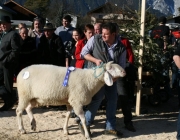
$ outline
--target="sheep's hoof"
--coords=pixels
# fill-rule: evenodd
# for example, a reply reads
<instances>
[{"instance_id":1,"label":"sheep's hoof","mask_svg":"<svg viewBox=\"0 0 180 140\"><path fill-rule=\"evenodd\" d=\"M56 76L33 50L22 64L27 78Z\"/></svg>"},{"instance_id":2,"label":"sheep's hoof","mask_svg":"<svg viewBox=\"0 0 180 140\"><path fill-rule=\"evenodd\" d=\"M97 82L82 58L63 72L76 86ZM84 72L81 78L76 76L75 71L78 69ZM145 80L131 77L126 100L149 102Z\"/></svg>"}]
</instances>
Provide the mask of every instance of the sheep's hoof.
<instances>
[{"instance_id":1,"label":"sheep's hoof","mask_svg":"<svg viewBox=\"0 0 180 140\"><path fill-rule=\"evenodd\" d=\"M36 131L36 123L34 119L33 119L31 123L31 130Z\"/></svg>"},{"instance_id":2,"label":"sheep's hoof","mask_svg":"<svg viewBox=\"0 0 180 140\"><path fill-rule=\"evenodd\" d=\"M36 131L36 126L31 126L31 130Z\"/></svg>"},{"instance_id":3,"label":"sheep's hoof","mask_svg":"<svg viewBox=\"0 0 180 140\"><path fill-rule=\"evenodd\" d=\"M23 129L21 129L18 131L22 134L26 134L26 131Z\"/></svg>"}]
</instances>

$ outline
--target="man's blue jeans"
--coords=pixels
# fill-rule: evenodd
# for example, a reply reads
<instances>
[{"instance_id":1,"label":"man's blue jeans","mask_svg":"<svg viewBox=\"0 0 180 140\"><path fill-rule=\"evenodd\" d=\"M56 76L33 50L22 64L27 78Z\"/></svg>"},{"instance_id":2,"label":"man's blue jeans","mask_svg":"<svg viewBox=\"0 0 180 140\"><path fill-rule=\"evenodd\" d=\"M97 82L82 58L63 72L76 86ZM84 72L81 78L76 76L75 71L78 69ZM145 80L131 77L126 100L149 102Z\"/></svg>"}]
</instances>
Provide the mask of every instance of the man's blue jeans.
<instances>
[{"instance_id":1,"label":"man's blue jeans","mask_svg":"<svg viewBox=\"0 0 180 140\"><path fill-rule=\"evenodd\" d=\"M116 82L114 82L112 86L108 86L106 85L102 87L98 93L94 95L90 104L88 105L87 110L85 114L86 122L87 126L90 126L92 123L94 119L94 118L104 96L105 96L106 100L107 100L106 115L107 120L106 121L106 129L109 130L115 130L116 128L116 116L117 101L118 97L117 92Z\"/></svg>"}]
</instances>

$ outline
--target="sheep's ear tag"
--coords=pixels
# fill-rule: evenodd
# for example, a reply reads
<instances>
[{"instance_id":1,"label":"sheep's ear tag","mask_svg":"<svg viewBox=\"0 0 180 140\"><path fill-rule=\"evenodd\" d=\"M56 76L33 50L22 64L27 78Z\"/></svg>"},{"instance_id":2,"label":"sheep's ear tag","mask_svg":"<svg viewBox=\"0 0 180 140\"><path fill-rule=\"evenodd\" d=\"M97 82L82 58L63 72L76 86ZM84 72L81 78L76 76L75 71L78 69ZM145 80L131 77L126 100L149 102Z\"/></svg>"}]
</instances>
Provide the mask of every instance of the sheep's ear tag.
<instances>
[{"instance_id":1,"label":"sheep's ear tag","mask_svg":"<svg viewBox=\"0 0 180 140\"><path fill-rule=\"evenodd\" d=\"M28 79L29 77L29 72L27 70L23 75L23 79Z\"/></svg>"}]
</instances>

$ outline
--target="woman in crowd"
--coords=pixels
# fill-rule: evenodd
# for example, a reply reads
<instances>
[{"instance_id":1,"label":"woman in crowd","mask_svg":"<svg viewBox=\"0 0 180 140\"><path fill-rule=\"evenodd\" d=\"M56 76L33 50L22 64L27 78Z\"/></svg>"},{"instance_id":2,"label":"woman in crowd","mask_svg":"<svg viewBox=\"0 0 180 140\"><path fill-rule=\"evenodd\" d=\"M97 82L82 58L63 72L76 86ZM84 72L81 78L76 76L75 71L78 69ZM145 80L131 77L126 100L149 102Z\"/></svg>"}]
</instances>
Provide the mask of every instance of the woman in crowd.
<instances>
[{"instance_id":1,"label":"woman in crowd","mask_svg":"<svg viewBox=\"0 0 180 140\"><path fill-rule=\"evenodd\" d=\"M75 67L76 60L75 57L75 52L77 45L78 41L82 39L82 37L83 39L85 35L84 35L83 31L79 28L74 28L72 34L72 39L73 37L71 48L69 48L68 53L68 54L70 57L71 62L70 60L70 66L74 66Z\"/></svg>"}]
</instances>

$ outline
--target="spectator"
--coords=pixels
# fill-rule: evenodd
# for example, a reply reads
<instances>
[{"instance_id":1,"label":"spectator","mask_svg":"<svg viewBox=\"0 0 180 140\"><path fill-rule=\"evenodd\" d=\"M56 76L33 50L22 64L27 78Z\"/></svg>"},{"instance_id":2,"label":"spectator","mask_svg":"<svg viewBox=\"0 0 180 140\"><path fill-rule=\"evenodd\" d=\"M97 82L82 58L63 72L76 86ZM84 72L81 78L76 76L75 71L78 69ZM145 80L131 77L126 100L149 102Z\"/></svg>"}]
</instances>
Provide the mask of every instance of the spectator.
<instances>
[{"instance_id":1,"label":"spectator","mask_svg":"<svg viewBox=\"0 0 180 140\"><path fill-rule=\"evenodd\" d=\"M121 43L125 46L127 53L127 59L128 61L125 69L126 71L126 76L117 80L117 89L119 97L120 98L118 98L121 104L122 112L124 116L124 120L125 128L130 131L135 132L136 130L133 125L132 118L131 107L134 97L134 92L136 76L136 72L134 66L133 67L134 61L134 56L131 45L128 39L123 37L120 37L120 39Z\"/></svg>"},{"instance_id":2,"label":"spectator","mask_svg":"<svg viewBox=\"0 0 180 140\"><path fill-rule=\"evenodd\" d=\"M78 41L77 46L75 52L75 56L76 62L75 66L78 68L86 68L86 63L84 63L88 61L86 61L80 57L80 54L83 48L87 42L94 34L94 26L91 24L86 24L84 28L84 30L85 38L82 39Z\"/></svg>"},{"instance_id":3,"label":"spectator","mask_svg":"<svg viewBox=\"0 0 180 140\"><path fill-rule=\"evenodd\" d=\"M20 37L21 52L20 50L19 61L19 65L18 72L22 69L26 67L36 63L37 51L35 41L33 38L28 36L28 29L25 27L21 27L20 30L20 34L19 32L21 39Z\"/></svg>"},{"instance_id":4,"label":"spectator","mask_svg":"<svg viewBox=\"0 0 180 140\"><path fill-rule=\"evenodd\" d=\"M68 46L70 45L68 44L73 42L71 42L72 40L72 33L74 28L71 26L71 23L72 19L70 15L67 15L63 17L62 23L63 25L59 27L55 30L55 34L59 36L62 40L65 48ZM69 60L70 59L66 58L66 67L70 66L69 65Z\"/></svg>"},{"instance_id":5,"label":"spectator","mask_svg":"<svg viewBox=\"0 0 180 140\"><path fill-rule=\"evenodd\" d=\"M72 36L73 38L71 48L68 49L68 53L70 57L71 62L70 60L70 66L74 66L75 67L76 60L75 57L75 52L79 39L80 41L83 37L84 39L84 34L82 30L79 28L74 28L73 31Z\"/></svg>"},{"instance_id":6,"label":"spectator","mask_svg":"<svg viewBox=\"0 0 180 140\"><path fill-rule=\"evenodd\" d=\"M178 68L177 77L178 85L177 83L178 87L177 88L178 94L179 108L180 106L180 48L178 47L174 54L173 59L175 63ZM180 109L179 112L177 124L177 138L176 136L177 140L180 140Z\"/></svg>"},{"instance_id":7,"label":"spectator","mask_svg":"<svg viewBox=\"0 0 180 140\"><path fill-rule=\"evenodd\" d=\"M65 51L61 38L54 33L55 28L53 27L52 23L46 23L42 31L44 31L44 34L40 40L40 43L38 49L38 55L40 63L45 64L50 64L60 66L65 66Z\"/></svg>"},{"instance_id":8,"label":"spectator","mask_svg":"<svg viewBox=\"0 0 180 140\"><path fill-rule=\"evenodd\" d=\"M81 57L86 59L87 61L88 59L88 68L91 68L95 66L101 66L101 62L106 63L110 61L113 61L118 64L125 68L126 64L126 52L125 48L122 44L118 39L116 33L116 26L112 23L107 23L102 26L102 35L95 35L88 40L81 53ZM106 116L107 120L106 121L105 131L105 135L112 135L121 138L123 134L120 132L116 130L116 119L115 114L116 116L117 98L118 98L117 93L117 89L116 82L114 82L112 86L108 86L106 85L100 89L100 90L92 99L91 103L88 105L86 113L85 112L86 124L89 132L90 130L90 126L92 123L94 119L95 115L104 96L104 94L107 101ZM79 123L79 126L80 130L83 130L81 123Z\"/></svg>"},{"instance_id":9,"label":"spectator","mask_svg":"<svg viewBox=\"0 0 180 140\"><path fill-rule=\"evenodd\" d=\"M170 33L169 28L168 26L165 26L166 20L167 20L166 17L163 16L159 18L159 22L158 26L157 26L153 29L151 33L151 37L154 38L159 47L165 50L167 47L167 45L169 37L169 31Z\"/></svg>"},{"instance_id":10,"label":"spectator","mask_svg":"<svg viewBox=\"0 0 180 140\"><path fill-rule=\"evenodd\" d=\"M19 22L18 27L20 33L20 29L23 27L27 28L26 24L24 23L20 23Z\"/></svg>"},{"instance_id":11,"label":"spectator","mask_svg":"<svg viewBox=\"0 0 180 140\"><path fill-rule=\"evenodd\" d=\"M72 40L72 33L74 28L71 26L71 23L72 19L70 15L67 15L63 17L62 23L63 25L59 27L55 30L55 34L61 37L62 40L65 46L66 46L68 42Z\"/></svg>"},{"instance_id":12,"label":"spectator","mask_svg":"<svg viewBox=\"0 0 180 140\"><path fill-rule=\"evenodd\" d=\"M33 30L31 29L29 30L28 35L29 36L34 38L36 43L36 47L37 49L40 42L40 39L43 35L42 29L43 27L43 22L41 18L36 17L35 19L34 17L33 26Z\"/></svg>"},{"instance_id":13,"label":"spectator","mask_svg":"<svg viewBox=\"0 0 180 140\"><path fill-rule=\"evenodd\" d=\"M155 40L155 42L158 46L161 50L162 48L162 53L156 54L156 55L161 57L161 72L159 72L161 75L163 80L156 85L155 84L154 92L160 90L160 85L164 84L164 88L168 93L169 97L171 97L173 96L171 92L170 86L169 69L170 66L172 61L170 63L169 61L171 60L168 53L166 53L167 46L169 42L169 37L170 31L168 26L165 26L166 20L167 20L166 17L163 16L159 18L159 22L158 26L157 26L153 29L151 33L151 37ZM166 61L166 62L164 61L165 59ZM156 71L155 69L154 72ZM164 65L165 64L167 65Z\"/></svg>"},{"instance_id":14,"label":"spectator","mask_svg":"<svg viewBox=\"0 0 180 140\"><path fill-rule=\"evenodd\" d=\"M175 33L179 33L179 36L180 38L179 27L177 26L176 26L172 28L171 26L170 31L169 40L171 41L169 41L171 44L174 50L177 49L178 45L178 42L176 40L178 39L172 34ZM177 85L177 75L178 69L174 61L173 61L171 65L172 77L172 83L171 81L172 85L171 84L172 88L172 89L176 89Z\"/></svg>"},{"instance_id":15,"label":"spectator","mask_svg":"<svg viewBox=\"0 0 180 140\"><path fill-rule=\"evenodd\" d=\"M15 99L15 93L13 93L13 77L15 69L17 66L20 49L20 38L19 34L12 30L11 25L10 17L8 16L2 16L0 21L1 27L3 31L3 37L1 41L0 48L0 95L4 101L4 105L0 108L0 111L6 111L12 108L17 99Z\"/></svg>"},{"instance_id":16,"label":"spectator","mask_svg":"<svg viewBox=\"0 0 180 140\"><path fill-rule=\"evenodd\" d=\"M100 23L96 23L94 26L95 34L101 34L102 32L102 24Z\"/></svg>"},{"instance_id":17,"label":"spectator","mask_svg":"<svg viewBox=\"0 0 180 140\"><path fill-rule=\"evenodd\" d=\"M3 36L3 31L0 25L0 42L1 44L1 40Z\"/></svg>"}]
</instances>

